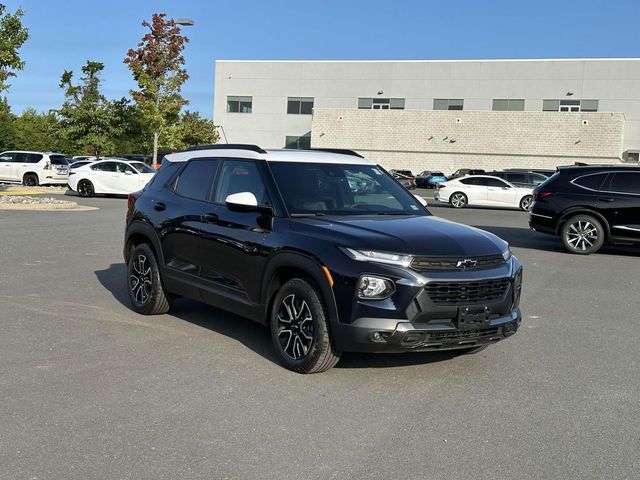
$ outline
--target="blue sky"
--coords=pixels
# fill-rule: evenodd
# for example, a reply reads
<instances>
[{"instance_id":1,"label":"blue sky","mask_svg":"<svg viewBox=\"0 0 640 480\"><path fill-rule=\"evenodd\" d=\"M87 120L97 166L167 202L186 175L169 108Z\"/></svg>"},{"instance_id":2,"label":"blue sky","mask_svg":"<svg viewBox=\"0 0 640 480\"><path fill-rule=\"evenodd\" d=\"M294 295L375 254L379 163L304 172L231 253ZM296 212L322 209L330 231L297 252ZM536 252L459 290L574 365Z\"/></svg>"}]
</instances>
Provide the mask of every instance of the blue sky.
<instances>
[{"instance_id":1,"label":"blue sky","mask_svg":"<svg viewBox=\"0 0 640 480\"><path fill-rule=\"evenodd\" d=\"M111 0L26 0L18 1L2 0L11 12L20 6L26 11L24 21L32 35L21 51L27 67L11 82L8 98L14 112L18 113L30 106L42 111L59 107L63 100L58 78L66 68L78 72L87 59L104 62L104 93L113 99L124 96L135 86L129 71L122 62L127 50L135 46L143 34L141 22L155 12L164 12L172 18L193 18L195 25L184 29L191 41L185 51L186 65L191 77L182 92L190 102L189 108L210 118L212 114L214 59L464 59L499 58L640 57L640 0L512 0L508 1L476 0L397 0L393 1L363 0L183 0L179 1Z\"/></svg>"}]
</instances>

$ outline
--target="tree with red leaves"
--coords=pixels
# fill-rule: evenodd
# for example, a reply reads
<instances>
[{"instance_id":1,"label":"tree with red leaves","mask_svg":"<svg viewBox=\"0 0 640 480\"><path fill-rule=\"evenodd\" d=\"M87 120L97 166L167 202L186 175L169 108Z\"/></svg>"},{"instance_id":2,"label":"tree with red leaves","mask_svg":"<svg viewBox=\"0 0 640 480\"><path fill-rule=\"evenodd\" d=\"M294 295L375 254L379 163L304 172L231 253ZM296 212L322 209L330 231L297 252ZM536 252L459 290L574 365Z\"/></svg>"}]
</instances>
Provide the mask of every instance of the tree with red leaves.
<instances>
[{"instance_id":1,"label":"tree with red leaves","mask_svg":"<svg viewBox=\"0 0 640 480\"><path fill-rule=\"evenodd\" d=\"M184 65L185 61L182 52L189 38L182 35L180 28L173 19L166 19L166 13L157 13L152 15L151 23L143 21L142 26L150 29L138 44L138 48L129 50L124 61L132 72L139 87L138 91L132 90L131 93L138 106L141 115L153 136L153 165L157 164L158 141L164 129L178 121L181 108L188 103L181 95L181 86L189 78Z\"/></svg>"}]
</instances>

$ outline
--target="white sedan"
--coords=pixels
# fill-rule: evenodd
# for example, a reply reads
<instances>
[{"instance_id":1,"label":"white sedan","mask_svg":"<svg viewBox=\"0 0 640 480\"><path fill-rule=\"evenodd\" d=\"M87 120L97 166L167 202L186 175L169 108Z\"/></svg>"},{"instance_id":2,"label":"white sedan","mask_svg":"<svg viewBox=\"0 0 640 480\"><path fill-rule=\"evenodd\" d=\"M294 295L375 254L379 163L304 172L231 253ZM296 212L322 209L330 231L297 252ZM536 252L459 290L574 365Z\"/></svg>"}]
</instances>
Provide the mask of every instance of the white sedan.
<instances>
[{"instance_id":1,"label":"white sedan","mask_svg":"<svg viewBox=\"0 0 640 480\"><path fill-rule=\"evenodd\" d=\"M121 194L125 195L142 189L152 178L157 170L141 162L116 159L107 159L88 164L71 171L68 182L70 188L82 196L88 197L98 194Z\"/></svg>"},{"instance_id":2,"label":"white sedan","mask_svg":"<svg viewBox=\"0 0 640 480\"><path fill-rule=\"evenodd\" d=\"M501 207L513 207L528 211L532 202L533 188L519 187L501 178L483 175L474 175L455 179L439 184L434 195L435 201L448 203L455 208L462 208L468 205L494 206Z\"/></svg>"}]
</instances>

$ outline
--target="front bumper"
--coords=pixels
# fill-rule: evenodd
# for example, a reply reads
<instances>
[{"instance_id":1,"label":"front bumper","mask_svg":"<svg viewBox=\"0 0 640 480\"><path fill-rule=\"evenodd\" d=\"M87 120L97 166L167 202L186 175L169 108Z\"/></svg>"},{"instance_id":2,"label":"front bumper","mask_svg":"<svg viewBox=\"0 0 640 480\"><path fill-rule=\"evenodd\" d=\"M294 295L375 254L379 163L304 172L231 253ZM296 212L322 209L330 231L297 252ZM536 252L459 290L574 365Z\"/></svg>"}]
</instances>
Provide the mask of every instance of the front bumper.
<instances>
[{"instance_id":1,"label":"front bumper","mask_svg":"<svg viewBox=\"0 0 640 480\"><path fill-rule=\"evenodd\" d=\"M346 350L354 352L364 352L397 353L413 351L419 352L432 351L442 351L476 347L487 344L494 343L515 334L521 324L521 311L517 308L508 315L489 320L477 328L465 329L457 328L450 324L414 323L392 319L370 318L361 318L348 325L342 324L338 326L339 332L338 338L348 339L348 345Z\"/></svg>"}]
</instances>

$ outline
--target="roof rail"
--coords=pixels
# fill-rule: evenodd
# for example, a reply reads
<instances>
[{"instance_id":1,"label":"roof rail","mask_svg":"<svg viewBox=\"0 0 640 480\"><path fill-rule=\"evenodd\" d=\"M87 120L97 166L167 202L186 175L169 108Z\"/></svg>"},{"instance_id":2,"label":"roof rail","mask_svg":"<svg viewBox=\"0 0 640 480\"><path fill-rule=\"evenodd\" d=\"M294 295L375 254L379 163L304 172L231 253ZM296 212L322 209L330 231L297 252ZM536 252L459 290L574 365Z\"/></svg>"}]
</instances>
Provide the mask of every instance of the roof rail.
<instances>
[{"instance_id":1,"label":"roof rail","mask_svg":"<svg viewBox=\"0 0 640 480\"><path fill-rule=\"evenodd\" d=\"M331 153L341 154L359 157L360 158L364 158L363 156L354 151L349 149L331 148L312 148L309 150L315 151L319 151Z\"/></svg>"},{"instance_id":2,"label":"roof rail","mask_svg":"<svg viewBox=\"0 0 640 480\"><path fill-rule=\"evenodd\" d=\"M247 144L213 144L209 145L203 145L193 146L188 148L182 151L192 151L207 150L212 149L227 150L231 149L238 150L246 150L253 151L257 153L268 153L263 149L257 145Z\"/></svg>"}]
</instances>

